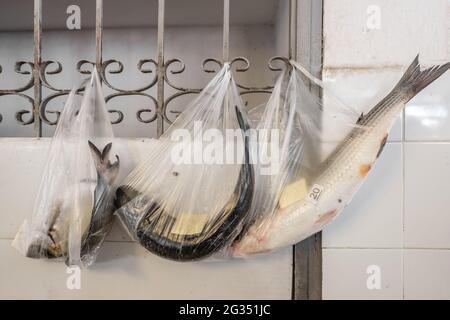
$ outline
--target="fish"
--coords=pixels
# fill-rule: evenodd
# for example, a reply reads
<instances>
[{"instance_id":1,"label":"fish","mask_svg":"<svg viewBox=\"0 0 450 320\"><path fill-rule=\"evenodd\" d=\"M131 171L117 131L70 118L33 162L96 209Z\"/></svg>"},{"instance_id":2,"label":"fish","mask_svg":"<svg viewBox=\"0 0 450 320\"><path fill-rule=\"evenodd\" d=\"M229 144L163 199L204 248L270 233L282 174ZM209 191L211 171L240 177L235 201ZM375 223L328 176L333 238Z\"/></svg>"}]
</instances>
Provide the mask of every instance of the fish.
<instances>
[{"instance_id":1,"label":"fish","mask_svg":"<svg viewBox=\"0 0 450 320\"><path fill-rule=\"evenodd\" d=\"M409 101L420 92L447 71L450 67L450 63L434 66L422 71L419 62L419 55L417 55L397 84L384 99L379 102L366 114L362 114L357 121L355 126L346 137L325 160L311 179L309 192L304 198L284 208L278 207L273 216L267 216L253 223L246 233L233 243L230 250L233 256L240 257L260 253L273 251L288 245L293 245L320 231L328 223L337 217L351 200L373 167L382 152L387 140L388 134L398 115Z\"/></svg>"},{"instance_id":2,"label":"fish","mask_svg":"<svg viewBox=\"0 0 450 320\"><path fill-rule=\"evenodd\" d=\"M119 208L116 213L129 230L136 236L142 246L152 253L167 259L182 262L199 260L207 257L220 250L230 243L239 232L239 228L246 225L254 191L254 173L249 154L249 137L247 133L250 127L247 121L237 106L235 110L240 128L243 134L244 142L244 160L241 166L237 183L233 193L218 215L206 223L200 233L189 235L181 235L172 233L176 218L172 217L169 212L165 212L158 203L147 195L142 195L137 191L126 185L119 187L116 193L116 204Z\"/></svg>"},{"instance_id":3,"label":"fish","mask_svg":"<svg viewBox=\"0 0 450 320\"><path fill-rule=\"evenodd\" d=\"M89 265L95 253L104 241L106 234L110 229L113 219L113 214L115 210L114 201L114 185L119 173L120 167L120 160L118 155L114 155L116 159L112 164L109 158L112 146L112 142L106 145L101 152L90 140L88 142L94 161L97 174L97 180L96 187L94 191L94 203L89 228L83 242L81 249L81 260Z\"/></svg>"},{"instance_id":4,"label":"fish","mask_svg":"<svg viewBox=\"0 0 450 320\"><path fill-rule=\"evenodd\" d=\"M118 175L120 164L119 158L116 154L116 160L112 164L109 160L109 155L112 147L112 143L107 144L101 152L91 141L87 141L94 161L97 174L97 181L81 181L78 183L95 183L94 198L93 207L85 210L92 210L88 225L81 225L82 234L81 245L81 260L84 262L92 262L92 254L100 246L104 239L105 231L111 225L114 211L114 192L111 190ZM63 199L57 199L44 225L38 236L34 238L28 246L26 256L30 258L38 258L45 257L51 259L68 257L69 237L71 218L70 212L66 211L67 201L72 194L70 190L64 194Z\"/></svg>"}]
</instances>

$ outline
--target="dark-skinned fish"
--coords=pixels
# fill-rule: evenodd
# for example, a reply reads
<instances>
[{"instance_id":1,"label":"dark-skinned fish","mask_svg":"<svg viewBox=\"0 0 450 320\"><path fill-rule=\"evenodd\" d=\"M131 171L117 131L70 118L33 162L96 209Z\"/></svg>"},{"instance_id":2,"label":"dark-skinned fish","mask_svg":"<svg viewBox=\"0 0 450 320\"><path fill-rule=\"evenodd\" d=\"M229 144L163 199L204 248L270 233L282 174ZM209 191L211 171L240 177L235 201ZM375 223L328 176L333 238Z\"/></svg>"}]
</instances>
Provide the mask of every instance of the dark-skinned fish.
<instances>
[{"instance_id":1,"label":"dark-skinned fish","mask_svg":"<svg viewBox=\"0 0 450 320\"><path fill-rule=\"evenodd\" d=\"M101 152L91 141L87 141L94 161L97 174L97 181L81 181L78 183L95 183L93 208L80 208L83 210L90 211L90 219L85 219L88 223L81 225L82 235L80 252L82 261L88 264L92 262L93 253L97 250L103 241L105 236L105 230L109 230L112 220L114 209L114 193L112 189L118 174L120 162L118 156L112 164L109 160L112 143L107 144ZM68 257L69 251L68 247L71 218L72 218L69 212L63 210L63 200L60 201L56 200L52 212L51 211L45 224L46 228L46 232L41 232L40 236L32 241L27 250L27 257L34 258L46 257L51 258L55 258ZM63 195L71 197L70 192Z\"/></svg>"}]
</instances>

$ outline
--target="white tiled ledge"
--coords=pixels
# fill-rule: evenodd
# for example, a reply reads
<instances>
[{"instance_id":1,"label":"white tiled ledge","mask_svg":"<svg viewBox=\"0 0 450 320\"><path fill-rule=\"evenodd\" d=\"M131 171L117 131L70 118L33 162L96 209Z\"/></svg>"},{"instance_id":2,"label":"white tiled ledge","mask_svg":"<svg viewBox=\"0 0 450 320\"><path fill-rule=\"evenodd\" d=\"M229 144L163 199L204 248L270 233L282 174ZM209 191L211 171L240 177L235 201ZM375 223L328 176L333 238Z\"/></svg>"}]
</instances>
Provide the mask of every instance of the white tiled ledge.
<instances>
[{"instance_id":1,"label":"white tiled ledge","mask_svg":"<svg viewBox=\"0 0 450 320\"><path fill-rule=\"evenodd\" d=\"M225 261L208 261L193 263L179 263L163 260L148 252L138 244L130 241L127 234L116 224L107 241L101 249L98 261L91 269L82 271L82 290L68 290L66 286L67 275L64 264L42 260L34 260L23 257L11 246L11 241L23 220L31 213L50 139L2 139L0 141L0 182L0 270L0 299L20 298L85 299L89 298L104 299L111 298L132 299L266 299L290 299L292 286L292 247L279 252L262 256L255 256L248 259L236 259ZM138 156L144 154L151 145L152 139L125 139L130 146L132 155Z\"/></svg>"},{"instance_id":2,"label":"white tiled ledge","mask_svg":"<svg viewBox=\"0 0 450 320\"><path fill-rule=\"evenodd\" d=\"M68 276L64 263L24 258L10 246L10 240L0 240L0 299L170 299L290 299L292 283L292 248L271 255L261 256L246 260L210 261L191 263L179 263L165 260L150 254L136 243L105 243L95 264L87 270L81 270L81 290L70 290L65 286Z\"/></svg>"}]
</instances>

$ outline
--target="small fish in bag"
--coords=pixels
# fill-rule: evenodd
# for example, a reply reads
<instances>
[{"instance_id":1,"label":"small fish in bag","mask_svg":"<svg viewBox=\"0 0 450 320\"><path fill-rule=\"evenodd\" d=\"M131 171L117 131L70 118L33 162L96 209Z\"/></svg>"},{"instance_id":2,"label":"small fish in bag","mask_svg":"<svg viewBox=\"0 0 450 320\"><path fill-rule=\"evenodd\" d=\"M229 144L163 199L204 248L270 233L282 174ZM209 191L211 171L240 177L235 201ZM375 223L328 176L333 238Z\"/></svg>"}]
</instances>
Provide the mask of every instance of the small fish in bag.
<instances>
[{"instance_id":1,"label":"small fish in bag","mask_svg":"<svg viewBox=\"0 0 450 320\"><path fill-rule=\"evenodd\" d=\"M114 209L114 195L119 171L120 161L114 150L114 138L98 74L94 68L90 81L84 86L84 94L80 107L76 102L77 89L72 90L69 94L50 145L46 162L31 218L25 220L12 245L24 255L31 258L64 259L68 265L88 266L94 262L99 249L111 227Z\"/></svg>"}]
</instances>

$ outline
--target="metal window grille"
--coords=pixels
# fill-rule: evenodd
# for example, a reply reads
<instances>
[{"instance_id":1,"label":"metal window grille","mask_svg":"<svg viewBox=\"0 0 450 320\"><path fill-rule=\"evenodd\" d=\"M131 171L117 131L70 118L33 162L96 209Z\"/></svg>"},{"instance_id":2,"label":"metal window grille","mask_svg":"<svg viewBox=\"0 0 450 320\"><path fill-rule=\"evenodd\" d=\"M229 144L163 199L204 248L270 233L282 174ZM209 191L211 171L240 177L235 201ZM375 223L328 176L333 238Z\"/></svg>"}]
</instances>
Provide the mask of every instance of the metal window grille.
<instances>
[{"instance_id":1,"label":"metal window grille","mask_svg":"<svg viewBox=\"0 0 450 320\"><path fill-rule=\"evenodd\" d=\"M165 125L172 123L167 114L167 105L173 100L184 95L198 93L202 88L184 88L173 83L170 78L170 74L179 74L185 72L185 65L181 58L165 60L164 50L165 34L165 0L158 0L157 49L157 53L155 58L139 60L138 70L143 73L154 73L151 82L137 89L129 90L117 87L108 80L107 73L122 73L124 64L114 59L103 61L103 16L104 0L96 0L95 45L95 61L81 60L76 64L77 71L82 74L90 74L89 66L96 68L104 85L110 88L113 92L105 97L107 102L119 96L138 95L148 97L153 103L156 109L151 118L142 117L149 109L139 109L136 115L138 121L144 123L156 122L157 137L164 133ZM34 42L34 61L16 61L15 66L15 72L20 74L29 75L30 79L24 86L12 89L0 89L0 96L18 96L28 101L30 108L22 110L16 112L15 117L18 124L34 127L34 136L42 137L42 124L54 125L58 122L48 117L49 113L59 115L58 112L47 110L49 103L54 99L68 94L70 90L57 88L50 83L46 76L57 74L62 71L62 66L59 61L42 60L42 0L34 0L34 22L33 26ZM227 62L234 66L237 72L246 72L250 67L250 62L245 56L230 57L229 48L230 22L230 0L223 0L223 23L222 58L206 58L202 64L202 71L210 73ZM278 71L280 65L277 61L286 63L289 58L296 57L297 21L297 0L290 0L289 37L289 57L275 56L268 61L268 67L273 71ZM237 83L242 96L253 93L271 93L272 85L261 87L252 87ZM124 115L122 111L109 109L110 113L114 114L112 123L117 124L123 121ZM177 91L168 97L165 93L165 86L169 86ZM147 92L155 86L157 94L151 95ZM43 87L47 88L50 93L43 97ZM0 109L0 121L2 120ZM0 65L0 74L2 69Z\"/></svg>"}]
</instances>

